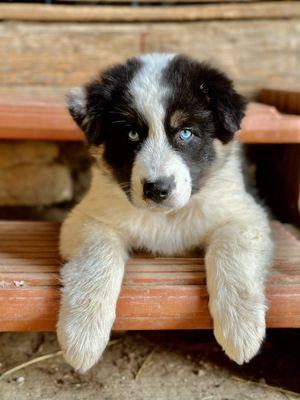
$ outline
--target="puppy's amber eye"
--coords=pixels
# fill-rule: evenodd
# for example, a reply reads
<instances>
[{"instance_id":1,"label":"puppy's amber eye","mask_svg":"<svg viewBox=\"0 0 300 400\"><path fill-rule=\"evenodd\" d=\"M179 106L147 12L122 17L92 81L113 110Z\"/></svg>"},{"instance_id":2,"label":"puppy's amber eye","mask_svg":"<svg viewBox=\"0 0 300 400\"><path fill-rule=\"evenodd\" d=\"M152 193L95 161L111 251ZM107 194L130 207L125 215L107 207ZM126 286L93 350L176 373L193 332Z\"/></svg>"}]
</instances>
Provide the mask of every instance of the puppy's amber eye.
<instances>
[{"instance_id":1,"label":"puppy's amber eye","mask_svg":"<svg viewBox=\"0 0 300 400\"><path fill-rule=\"evenodd\" d=\"M128 135L129 140L135 142L140 140L140 137L138 132L132 130L132 131L129 132Z\"/></svg>"}]
</instances>

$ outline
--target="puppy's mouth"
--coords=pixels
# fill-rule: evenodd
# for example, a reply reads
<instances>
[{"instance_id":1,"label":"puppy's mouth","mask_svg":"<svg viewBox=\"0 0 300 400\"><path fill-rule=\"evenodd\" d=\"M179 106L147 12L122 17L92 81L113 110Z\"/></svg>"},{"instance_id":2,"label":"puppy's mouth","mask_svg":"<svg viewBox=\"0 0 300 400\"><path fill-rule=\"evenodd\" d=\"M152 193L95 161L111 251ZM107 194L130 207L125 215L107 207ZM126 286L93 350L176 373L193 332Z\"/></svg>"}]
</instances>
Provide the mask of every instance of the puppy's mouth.
<instances>
[{"instance_id":1,"label":"puppy's mouth","mask_svg":"<svg viewBox=\"0 0 300 400\"><path fill-rule=\"evenodd\" d=\"M132 200L130 200L132 205L139 209L143 209L148 210L152 212L163 212L167 213L183 207L179 207L174 204L170 203L162 203L158 204L150 200L145 200L141 197L140 201Z\"/></svg>"},{"instance_id":2,"label":"puppy's mouth","mask_svg":"<svg viewBox=\"0 0 300 400\"><path fill-rule=\"evenodd\" d=\"M191 193L186 193L186 196L183 198L175 193L172 194L167 198L162 201L155 201L133 191L132 191L129 197L127 196L132 205L139 209L143 209L148 210L152 212L162 212L167 213L185 207L188 203L191 197Z\"/></svg>"},{"instance_id":3,"label":"puppy's mouth","mask_svg":"<svg viewBox=\"0 0 300 400\"><path fill-rule=\"evenodd\" d=\"M160 211L169 212L178 208L172 202L168 201L160 203L159 204L155 202L150 200L144 199L144 204L143 208L145 208L154 212L156 211L156 212Z\"/></svg>"}]
</instances>

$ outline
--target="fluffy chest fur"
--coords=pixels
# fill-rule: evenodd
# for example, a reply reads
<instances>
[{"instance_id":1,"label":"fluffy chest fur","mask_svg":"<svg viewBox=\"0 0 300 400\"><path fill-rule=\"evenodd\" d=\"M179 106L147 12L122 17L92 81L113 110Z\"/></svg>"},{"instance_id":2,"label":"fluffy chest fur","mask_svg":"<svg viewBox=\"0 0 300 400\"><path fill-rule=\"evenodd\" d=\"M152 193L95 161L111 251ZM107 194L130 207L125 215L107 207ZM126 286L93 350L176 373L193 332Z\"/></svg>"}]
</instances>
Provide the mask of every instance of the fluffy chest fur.
<instances>
[{"instance_id":1,"label":"fluffy chest fur","mask_svg":"<svg viewBox=\"0 0 300 400\"><path fill-rule=\"evenodd\" d=\"M247 207L255 204L253 200L243 189L244 185L240 169L239 150L238 144L234 141L226 150L231 154L226 158L226 162L220 163L219 167L211 170L201 191L193 195L185 207L176 210L144 209L135 207L128 199L125 193L116 182L99 167L94 168L91 188L85 199L72 211L72 219L78 219L78 229L80 229L82 218L87 217L110 227L119 232L130 249L144 249L155 254L166 255L180 255L195 248L204 247L209 236L215 228L230 221L234 216L241 215L247 219Z\"/></svg>"},{"instance_id":2,"label":"fluffy chest fur","mask_svg":"<svg viewBox=\"0 0 300 400\"><path fill-rule=\"evenodd\" d=\"M145 210L134 209L131 205L116 199L110 201L110 207L104 206L103 209L99 203L95 206L92 199L87 198L83 205L73 211L82 214L113 228L121 234L129 249L140 250L146 250L154 254L167 255L179 255L196 247L203 245L204 239L207 232L207 222L202 210L201 202L196 199L190 202L188 206L180 210L172 212L156 212ZM102 200L105 202L105 195Z\"/></svg>"}]
</instances>

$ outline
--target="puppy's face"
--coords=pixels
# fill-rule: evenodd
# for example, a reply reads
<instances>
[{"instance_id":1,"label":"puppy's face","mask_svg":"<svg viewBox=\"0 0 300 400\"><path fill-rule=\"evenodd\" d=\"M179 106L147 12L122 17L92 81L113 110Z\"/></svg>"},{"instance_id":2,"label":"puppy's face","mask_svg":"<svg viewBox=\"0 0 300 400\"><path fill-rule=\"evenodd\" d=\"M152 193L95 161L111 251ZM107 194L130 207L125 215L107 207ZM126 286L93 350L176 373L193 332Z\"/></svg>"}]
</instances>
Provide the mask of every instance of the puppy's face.
<instances>
[{"instance_id":1,"label":"puppy's face","mask_svg":"<svg viewBox=\"0 0 300 400\"><path fill-rule=\"evenodd\" d=\"M183 207L187 204L192 194L198 192L206 174L216 161L215 142L228 143L239 128L244 109L244 101L233 89L231 81L223 74L205 64L201 64L184 56L165 54L154 54L134 58L103 73L101 77L82 88L73 90L69 97L69 109L73 117L85 133L89 144L94 148L93 154L100 156L114 178L125 192L128 198L135 206L156 209L174 209Z\"/></svg>"}]
</instances>

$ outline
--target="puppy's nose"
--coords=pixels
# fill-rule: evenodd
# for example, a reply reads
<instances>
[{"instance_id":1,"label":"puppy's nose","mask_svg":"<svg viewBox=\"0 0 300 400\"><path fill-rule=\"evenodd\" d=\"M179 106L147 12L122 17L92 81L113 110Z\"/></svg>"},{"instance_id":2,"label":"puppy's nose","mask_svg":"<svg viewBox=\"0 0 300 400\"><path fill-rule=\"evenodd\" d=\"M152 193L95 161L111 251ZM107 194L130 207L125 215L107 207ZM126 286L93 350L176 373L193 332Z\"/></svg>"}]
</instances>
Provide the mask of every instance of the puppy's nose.
<instances>
[{"instance_id":1,"label":"puppy's nose","mask_svg":"<svg viewBox=\"0 0 300 400\"><path fill-rule=\"evenodd\" d=\"M157 203L159 203L163 201L168 198L171 193L172 189L174 185L174 179L170 178L162 178L153 182L147 181L145 181L143 189L144 195L144 197L149 199Z\"/></svg>"}]
</instances>

